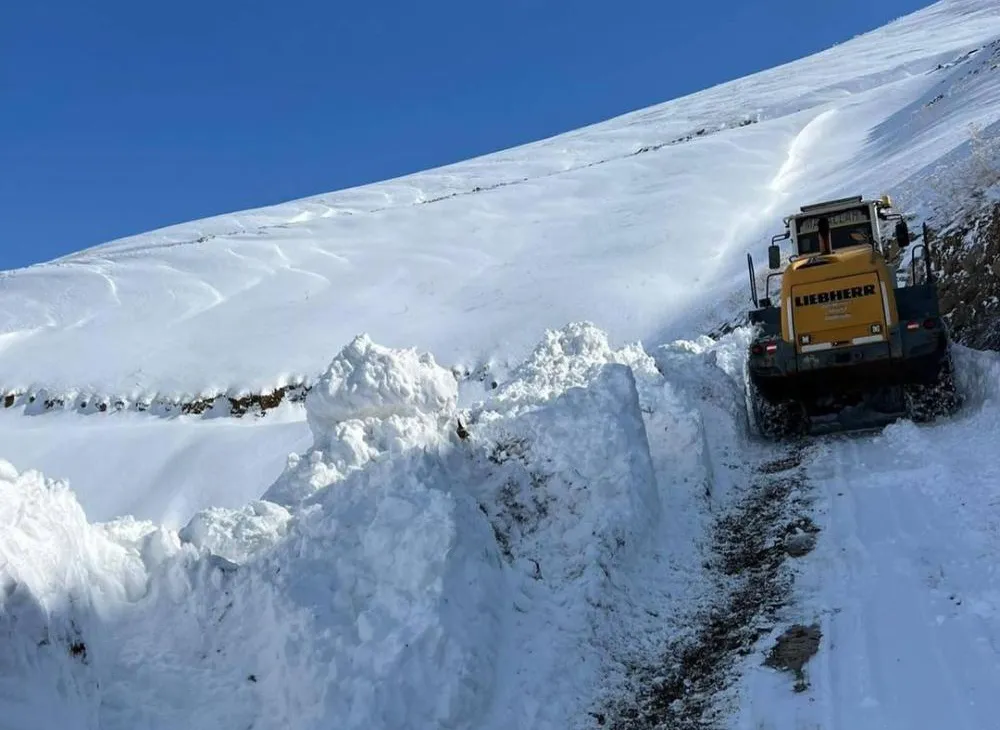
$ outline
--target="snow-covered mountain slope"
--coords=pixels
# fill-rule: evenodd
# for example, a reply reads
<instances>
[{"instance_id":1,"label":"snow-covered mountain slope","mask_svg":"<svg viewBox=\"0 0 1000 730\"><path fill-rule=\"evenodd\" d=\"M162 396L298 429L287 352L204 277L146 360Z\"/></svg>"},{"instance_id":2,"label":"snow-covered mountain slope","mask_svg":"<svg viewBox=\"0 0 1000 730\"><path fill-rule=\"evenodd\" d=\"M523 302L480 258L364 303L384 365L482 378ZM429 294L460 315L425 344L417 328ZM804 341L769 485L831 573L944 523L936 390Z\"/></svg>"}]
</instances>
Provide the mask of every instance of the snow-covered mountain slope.
<instances>
[{"instance_id":1,"label":"snow-covered mountain slope","mask_svg":"<svg viewBox=\"0 0 1000 730\"><path fill-rule=\"evenodd\" d=\"M522 357L548 326L583 319L594 321L622 340L664 341L718 321L744 304L745 250L759 252L783 214L812 199L844 194L889 192L968 138L967 123L996 121L1000 73L988 72L928 108L923 105L964 77L966 55L1000 36L1000 6L980 0L946 0L879 30L803 60L545 141L398 180L186 224L108 244L46 264L6 273L0 279L0 389L97 392L112 397L157 393L194 395L239 389L264 390L319 375L332 353L360 331L392 347L420 343L446 364L474 365L491 357Z\"/></svg>"},{"instance_id":2,"label":"snow-covered mountain slope","mask_svg":"<svg viewBox=\"0 0 1000 730\"><path fill-rule=\"evenodd\" d=\"M386 183L175 227L0 275L0 453L0 728L348 728L381 729L769 728L992 727L999 712L1000 587L995 577L1000 363L996 354L956 348L965 407L954 419L924 427L898 423L878 435L823 439L786 449L759 442L748 433L743 382L745 328L713 340L700 333L746 311L745 250L759 252L786 212L817 197L884 191L931 220L953 221L969 202L946 191L981 187L966 125L1000 128L1000 7L984 0L948 0L814 57L534 145ZM220 393L236 398L299 382L309 386L305 399L234 420L219 410L179 413ZM806 627L790 650L768 653L794 622Z\"/></svg>"}]
</instances>

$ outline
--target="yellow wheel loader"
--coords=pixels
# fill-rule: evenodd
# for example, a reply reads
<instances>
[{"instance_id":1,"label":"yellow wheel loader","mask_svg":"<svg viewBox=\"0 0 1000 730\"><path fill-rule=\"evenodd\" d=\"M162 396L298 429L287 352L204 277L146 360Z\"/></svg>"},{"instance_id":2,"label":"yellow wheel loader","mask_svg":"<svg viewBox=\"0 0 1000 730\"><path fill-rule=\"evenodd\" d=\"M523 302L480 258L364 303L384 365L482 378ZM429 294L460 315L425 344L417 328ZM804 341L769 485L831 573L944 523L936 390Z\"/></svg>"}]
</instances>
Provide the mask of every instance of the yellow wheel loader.
<instances>
[{"instance_id":1,"label":"yellow wheel loader","mask_svg":"<svg viewBox=\"0 0 1000 730\"><path fill-rule=\"evenodd\" d=\"M949 334L940 313L924 223L921 243L912 243L907 222L893 210L888 196L873 200L858 196L802 206L798 213L784 217L785 233L772 237L764 296L758 300L753 260L748 253L753 307L748 316L756 331L748 352L747 387L748 407L756 432L767 439L879 428L903 417L922 423L954 412L961 404L954 384ZM886 262L893 238L900 252L910 251L910 262L893 270ZM792 252L782 270L780 241L790 240ZM772 280L781 278L776 300L770 297Z\"/></svg>"}]
</instances>

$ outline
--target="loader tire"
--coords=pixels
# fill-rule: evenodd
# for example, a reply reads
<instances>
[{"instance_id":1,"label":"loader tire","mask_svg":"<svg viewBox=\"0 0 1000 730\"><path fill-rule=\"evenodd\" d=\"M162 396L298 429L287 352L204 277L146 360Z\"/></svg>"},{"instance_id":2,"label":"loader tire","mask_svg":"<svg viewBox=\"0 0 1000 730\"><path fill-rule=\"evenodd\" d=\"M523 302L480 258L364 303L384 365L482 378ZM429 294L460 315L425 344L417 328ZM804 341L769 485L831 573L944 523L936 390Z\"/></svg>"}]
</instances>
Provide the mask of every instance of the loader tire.
<instances>
[{"instance_id":1,"label":"loader tire","mask_svg":"<svg viewBox=\"0 0 1000 730\"><path fill-rule=\"evenodd\" d=\"M770 402L763 397L760 392L752 382L748 382L748 398L750 407L751 429L758 435L766 440L777 441L793 438L804 434L807 430L807 423L801 406L793 401Z\"/></svg>"},{"instance_id":2,"label":"loader tire","mask_svg":"<svg viewBox=\"0 0 1000 730\"><path fill-rule=\"evenodd\" d=\"M941 417L952 415L960 408L962 401L955 382L954 365L950 354L946 351L941 358L934 382L927 384L916 384L904 387L907 415L914 423L929 423Z\"/></svg>"}]
</instances>

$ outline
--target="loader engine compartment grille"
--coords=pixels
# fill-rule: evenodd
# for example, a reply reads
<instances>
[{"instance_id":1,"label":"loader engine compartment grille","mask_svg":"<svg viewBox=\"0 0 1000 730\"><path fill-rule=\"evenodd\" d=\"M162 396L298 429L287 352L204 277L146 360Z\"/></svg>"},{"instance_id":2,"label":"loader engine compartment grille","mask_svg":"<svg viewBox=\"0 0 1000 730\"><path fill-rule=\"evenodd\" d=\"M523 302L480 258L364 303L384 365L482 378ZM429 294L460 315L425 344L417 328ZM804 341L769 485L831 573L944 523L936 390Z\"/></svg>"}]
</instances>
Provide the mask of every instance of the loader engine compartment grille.
<instances>
[{"instance_id":1,"label":"loader engine compartment grille","mask_svg":"<svg viewBox=\"0 0 1000 730\"><path fill-rule=\"evenodd\" d=\"M882 287L875 271L795 285L791 289L790 305L796 347L799 353L803 353L868 344L884 341L887 326Z\"/></svg>"}]
</instances>

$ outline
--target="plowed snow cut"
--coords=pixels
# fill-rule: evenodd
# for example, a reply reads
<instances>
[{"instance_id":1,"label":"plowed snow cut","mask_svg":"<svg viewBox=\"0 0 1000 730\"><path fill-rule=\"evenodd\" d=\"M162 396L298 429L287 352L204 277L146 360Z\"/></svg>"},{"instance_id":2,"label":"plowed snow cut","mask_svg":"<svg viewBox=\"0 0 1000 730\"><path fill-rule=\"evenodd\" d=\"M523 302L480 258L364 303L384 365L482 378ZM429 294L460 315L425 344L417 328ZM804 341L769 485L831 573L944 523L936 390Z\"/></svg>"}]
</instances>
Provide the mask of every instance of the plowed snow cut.
<instances>
[{"instance_id":1,"label":"plowed snow cut","mask_svg":"<svg viewBox=\"0 0 1000 730\"><path fill-rule=\"evenodd\" d=\"M639 688L629 700L621 703L608 713L606 725L616 730L666 728L681 730L689 728L724 728L732 710L726 693L739 677L738 660L752 653L760 639L772 630L780 608L789 602L794 577L787 564L790 558L803 553L794 547L803 535L816 531L807 514L810 502L807 484L800 469L801 453L797 450L758 466L748 491L731 510L717 519L713 527L712 553L706 566L712 577L717 598L692 617L690 634L668 646L657 663L635 669L632 681ZM799 653L782 663L800 670L810 654Z\"/></svg>"}]
</instances>

